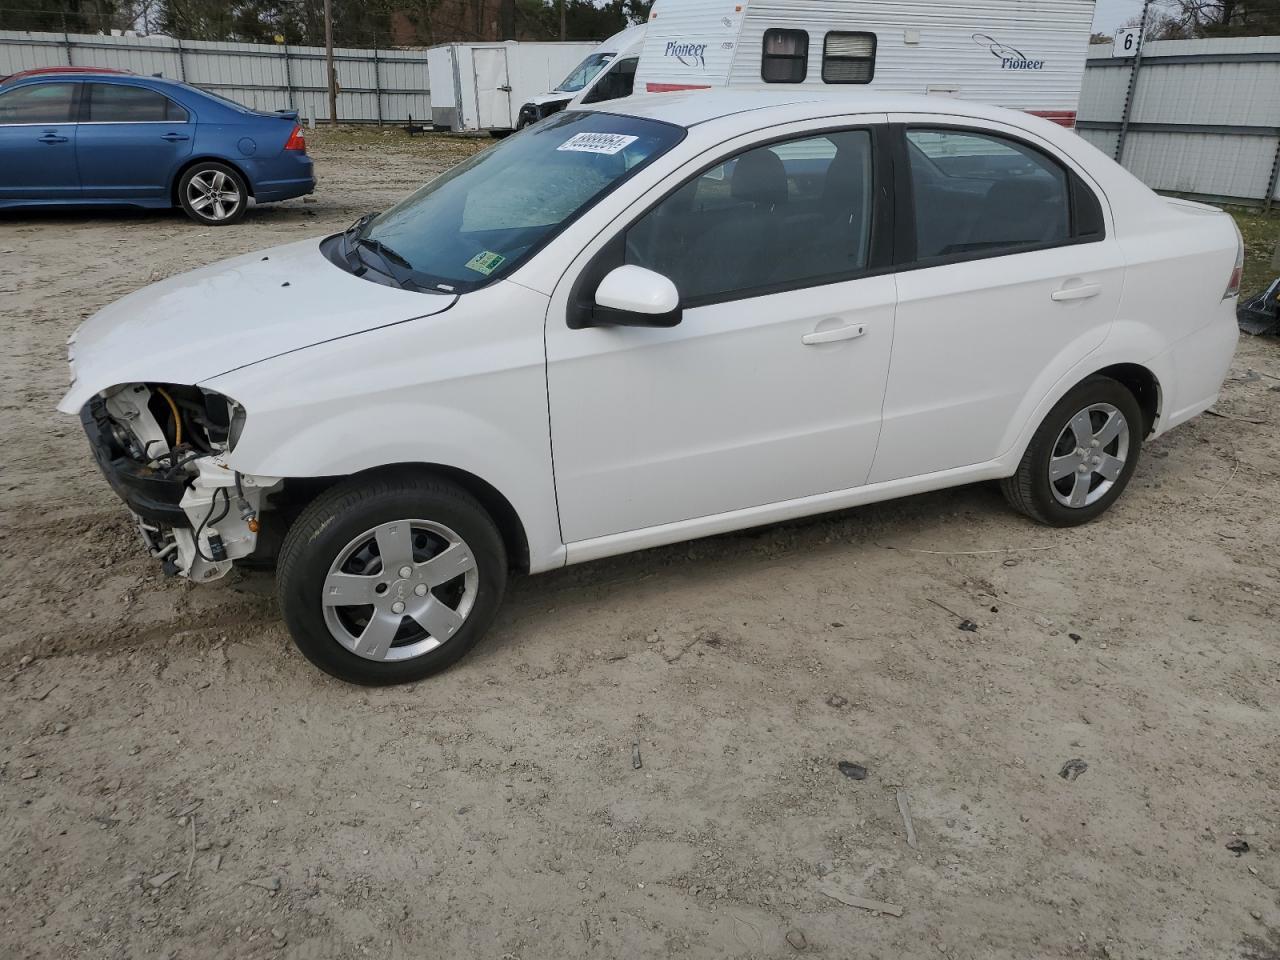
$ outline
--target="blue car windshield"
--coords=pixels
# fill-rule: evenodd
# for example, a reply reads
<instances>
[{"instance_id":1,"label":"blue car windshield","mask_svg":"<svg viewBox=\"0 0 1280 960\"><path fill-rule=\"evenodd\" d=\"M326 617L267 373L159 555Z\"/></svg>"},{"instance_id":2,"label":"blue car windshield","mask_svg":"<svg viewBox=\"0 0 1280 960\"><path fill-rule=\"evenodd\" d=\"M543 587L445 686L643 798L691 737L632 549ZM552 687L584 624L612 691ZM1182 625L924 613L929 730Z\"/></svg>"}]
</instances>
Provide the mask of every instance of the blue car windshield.
<instances>
[{"instance_id":1,"label":"blue car windshield","mask_svg":"<svg viewBox=\"0 0 1280 960\"><path fill-rule=\"evenodd\" d=\"M369 241L408 270L415 286L456 293L476 289L509 273L617 185L682 140L686 132L681 127L657 121L605 113L564 111L505 139L435 179L364 226L354 242Z\"/></svg>"}]
</instances>

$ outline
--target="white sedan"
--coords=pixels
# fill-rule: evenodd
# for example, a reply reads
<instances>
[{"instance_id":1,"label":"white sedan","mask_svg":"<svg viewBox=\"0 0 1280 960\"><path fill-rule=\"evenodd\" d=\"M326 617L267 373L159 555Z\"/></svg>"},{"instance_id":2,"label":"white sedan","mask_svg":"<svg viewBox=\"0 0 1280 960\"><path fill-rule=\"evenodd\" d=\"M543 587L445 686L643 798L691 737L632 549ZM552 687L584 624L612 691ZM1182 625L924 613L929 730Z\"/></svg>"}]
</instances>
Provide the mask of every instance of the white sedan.
<instances>
[{"instance_id":1,"label":"white sedan","mask_svg":"<svg viewBox=\"0 0 1280 960\"><path fill-rule=\"evenodd\" d=\"M975 481L999 480L1013 507L1041 522L1065 527L1097 518L1125 489L1144 443L1213 404L1238 339L1234 313L1244 250L1232 220L1212 207L1159 197L1072 132L1025 114L953 100L726 90L638 97L558 114L498 144L344 232L226 261L137 291L88 320L70 340L73 383L59 409L81 417L100 465L167 571L202 583L225 575L235 562L276 564L280 607L298 646L317 666L345 680L375 684L419 679L458 660L491 625L511 571L534 573L608 555Z\"/></svg>"}]
</instances>

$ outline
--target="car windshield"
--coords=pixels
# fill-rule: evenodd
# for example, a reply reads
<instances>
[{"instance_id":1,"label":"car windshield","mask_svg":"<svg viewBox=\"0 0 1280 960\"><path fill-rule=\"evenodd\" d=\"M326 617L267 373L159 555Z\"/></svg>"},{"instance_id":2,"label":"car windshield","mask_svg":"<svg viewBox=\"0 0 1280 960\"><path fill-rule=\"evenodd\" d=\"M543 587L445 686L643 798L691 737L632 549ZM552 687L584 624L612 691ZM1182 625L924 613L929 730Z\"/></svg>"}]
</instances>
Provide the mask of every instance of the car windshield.
<instances>
[{"instance_id":1,"label":"car windshield","mask_svg":"<svg viewBox=\"0 0 1280 960\"><path fill-rule=\"evenodd\" d=\"M683 139L683 128L662 122L606 113L571 111L557 114L506 139L435 179L360 228L350 242L356 246L373 244L402 265L414 285L425 289L461 292L476 289L510 272L615 186Z\"/></svg>"},{"instance_id":2,"label":"car windshield","mask_svg":"<svg viewBox=\"0 0 1280 960\"><path fill-rule=\"evenodd\" d=\"M581 90L599 73L601 69L615 57L615 53L595 53L590 55L583 61L556 87L556 91L573 93Z\"/></svg>"}]
</instances>

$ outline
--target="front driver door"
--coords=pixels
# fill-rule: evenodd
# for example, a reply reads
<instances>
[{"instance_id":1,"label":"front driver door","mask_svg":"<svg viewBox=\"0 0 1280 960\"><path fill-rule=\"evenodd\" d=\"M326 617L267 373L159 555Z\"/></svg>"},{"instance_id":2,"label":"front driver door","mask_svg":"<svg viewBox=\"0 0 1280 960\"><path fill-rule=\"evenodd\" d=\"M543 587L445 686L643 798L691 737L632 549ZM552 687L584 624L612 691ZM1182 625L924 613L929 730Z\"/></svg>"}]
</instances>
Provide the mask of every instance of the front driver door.
<instances>
[{"instance_id":1,"label":"front driver door","mask_svg":"<svg viewBox=\"0 0 1280 960\"><path fill-rule=\"evenodd\" d=\"M22 85L0 94L0 200L64 200L77 198L81 192L76 156L77 126L74 122L80 83L71 81L53 81L45 83Z\"/></svg>"},{"instance_id":2,"label":"front driver door","mask_svg":"<svg viewBox=\"0 0 1280 960\"><path fill-rule=\"evenodd\" d=\"M556 486L564 541L571 543L854 487L865 483L876 449L894 320L895 286L888 269L888 199L878 149L881 126L798 136L718 159L671 193L567 273L553 300L547 327L548 379ZM570 330L562 306L593 294L599 276L623 262L644 266L673 279L681 295L683 320L672 328L602 326ZM641 211L659 199L657 189L633 208Z\"/></svg>"}]
</instances>

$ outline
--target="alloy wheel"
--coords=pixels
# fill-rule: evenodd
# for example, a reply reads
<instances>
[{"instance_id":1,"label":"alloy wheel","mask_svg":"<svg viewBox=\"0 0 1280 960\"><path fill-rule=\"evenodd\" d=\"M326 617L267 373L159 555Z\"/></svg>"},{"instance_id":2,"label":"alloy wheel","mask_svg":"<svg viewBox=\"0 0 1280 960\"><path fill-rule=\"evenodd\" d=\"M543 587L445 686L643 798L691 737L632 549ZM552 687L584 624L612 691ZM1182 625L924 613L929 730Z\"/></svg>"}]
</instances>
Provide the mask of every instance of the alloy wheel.
<instances>
[{"instance_id":1,"label":"alloy wheel","mask_svg":"<svg viewBox=\"0 0 1280 960\"><path fill-rule=\"evenodd\" d=\"M1095 503L1107 493L1122 474L1130 449L1129 426L1124 414L1111 403L1095 403L1076 413L1060 433L1054 445L1048 466L1049 482L1054 497L1062 505L1073 508L1082 508Z\"/></svg>"},{"instance_id":2,"label":"alloy wheel","mask_svg":"<svg viewBox=\"0 0 1280 960\"><path fill-rule=\"evenodd\" d=\"M204 170L191 177L187 184L186 193L189 205L202 216L210 220L217 221L225 220L235 214L243 201L241 193L233 178L221 170Z\"/></svg>"},{"instance_id":3,"label":"alloy wheel","mask_svg":"<svg viewBox=\"0 0 1280 960\"><path fill-rule=\"evenodd\" d=\"M336 556L323 583L321 600L325 624L333 638L346 649L369 660L396 661L417 658L443 645L462 627L474 606L479 586L479 570L472 550L457 533L445 525L425 520L401 520L381 524L355 537Z\"/></svg>"}]
</instances>

